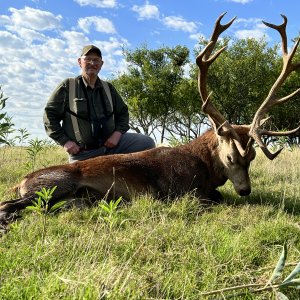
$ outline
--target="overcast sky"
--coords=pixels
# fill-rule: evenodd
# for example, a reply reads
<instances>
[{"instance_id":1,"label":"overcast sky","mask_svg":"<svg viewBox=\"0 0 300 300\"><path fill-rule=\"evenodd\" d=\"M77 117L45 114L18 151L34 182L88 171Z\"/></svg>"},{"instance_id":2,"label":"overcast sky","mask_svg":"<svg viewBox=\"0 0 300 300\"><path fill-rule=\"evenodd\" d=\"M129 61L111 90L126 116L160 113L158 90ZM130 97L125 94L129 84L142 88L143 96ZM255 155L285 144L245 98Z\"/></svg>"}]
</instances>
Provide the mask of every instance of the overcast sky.
<instances>
[{"instance_id":1,"label":"overcast sky","mask_svg":"<svg viewBox=\"0 0 300 300\"><path fill-rule=\"evenodd\" d=\"M280 14L285 14L288 18L288 38L294 38L299 35L300 27L300 20L299 16L300 6L299 0L160 0L140 1L136 0L30 0L1 0L0 5L0 61L1 65L0 84L5 95L8 98L6 110L17 128L26 128L30 133L32 138L37 137L42 139L46 138L42 121L43 109L48 98L55 86L66 77L79 75L80 70L76 63L82 46L92 43L101 48L105 63L101 72L101 78L110 78L126 69L122 52L122 48L133 50L145 44L150 48L155 49L164 46L174 46L179 45L186 46L192 51L197 42L200 35L209 37L216 19L222 12L227 12L223 22L229 21L232 17L237 16L237 20L227 33L232 36L240 38L249 37L260 38L265 35L269 43L280 42L279 36L271 30L262 25L261 20L279 24L283 21Z\"/></svg>"}]
</instances>

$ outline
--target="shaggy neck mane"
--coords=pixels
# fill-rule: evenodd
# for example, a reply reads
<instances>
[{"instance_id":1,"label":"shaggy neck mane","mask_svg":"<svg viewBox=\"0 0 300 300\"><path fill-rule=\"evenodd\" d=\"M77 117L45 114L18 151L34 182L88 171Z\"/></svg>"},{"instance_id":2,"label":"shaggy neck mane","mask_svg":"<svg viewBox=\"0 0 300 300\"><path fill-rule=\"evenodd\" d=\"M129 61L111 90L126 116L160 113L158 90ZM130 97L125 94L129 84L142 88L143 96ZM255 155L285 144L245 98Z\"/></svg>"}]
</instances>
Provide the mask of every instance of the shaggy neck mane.
<instances>
[{"instance_id":1,"label":"shaggy neck mane","mask_svg":"<svg viewBox=\"0 0 300 300\"><path fill-rule=\"evenodd\" d=\"M194 155L199 157L200 159L206 163L209 168L213 167L214 160L216 159L217 150L218 144L217 138L213 130L209 130L194 140L187 144L183 146L182 147Z\"/></svg>"}]
</instances>

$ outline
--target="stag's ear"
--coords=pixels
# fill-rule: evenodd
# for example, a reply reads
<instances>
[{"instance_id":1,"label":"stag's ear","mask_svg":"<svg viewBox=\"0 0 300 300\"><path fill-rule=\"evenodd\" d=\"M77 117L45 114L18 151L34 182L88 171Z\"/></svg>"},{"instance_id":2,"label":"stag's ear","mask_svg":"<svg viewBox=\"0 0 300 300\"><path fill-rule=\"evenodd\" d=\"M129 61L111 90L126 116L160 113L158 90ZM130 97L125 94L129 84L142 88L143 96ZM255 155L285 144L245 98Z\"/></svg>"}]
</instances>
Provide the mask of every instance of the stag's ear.
<instances>
[{"instance_id":1,"label":"stag's ear","mask_svg":"<svg viewBox=\"0 0 300 300\"><path fill-rule=\"evenodd\" d=\"M218 127L214 121L214 126L216 134L219 136L233 137L232 134L232 128L227 120L220 125Z\"/></svg>"}]
</instances>

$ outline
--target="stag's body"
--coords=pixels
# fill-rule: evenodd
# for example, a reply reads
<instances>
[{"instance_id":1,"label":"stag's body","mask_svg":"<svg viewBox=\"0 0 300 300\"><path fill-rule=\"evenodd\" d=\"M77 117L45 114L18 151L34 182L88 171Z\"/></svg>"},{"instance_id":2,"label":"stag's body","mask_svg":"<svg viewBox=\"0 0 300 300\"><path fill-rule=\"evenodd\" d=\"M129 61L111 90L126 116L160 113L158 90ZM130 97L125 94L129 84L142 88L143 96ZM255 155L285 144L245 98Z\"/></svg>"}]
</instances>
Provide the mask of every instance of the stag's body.
<instances>
[{"instance_id":1,"label":"stag's body","mask_svg":"<svg viewBox=\"0 0 300 300\"><path fill-rule=\"evenodd\" d=\"M79 190L87 189L91 192L97 192L98 197L103 197L111 190L111 196L122 197L129 199L138 194L147 193L159 198L180 196L191 191L199 198L214 201L219 201L216 188L224 184L229 177L233 181L236 191L241 195L249 194L251 190L248 169L250 162L255 156L253 150L246 160L241 158L234 158L236 162L236 168L234 173L230 172L229 167L226 162L228 155L233 155L230 145L220 147L217 136L213 130L209 130L204 134L188 144L177 147L162 147L130 154L119 154L94 158L69 164L54 166L39 170L26 176L17 188L21 198L0 203L0 210L2 216L19 210L29 205L37 197L35 193L43 188L50 188L57 186L52 200L56 201L74 198ZM244 127L239 127L240 136L246 140L247 132Z\"/></svg>"}]
</instances>

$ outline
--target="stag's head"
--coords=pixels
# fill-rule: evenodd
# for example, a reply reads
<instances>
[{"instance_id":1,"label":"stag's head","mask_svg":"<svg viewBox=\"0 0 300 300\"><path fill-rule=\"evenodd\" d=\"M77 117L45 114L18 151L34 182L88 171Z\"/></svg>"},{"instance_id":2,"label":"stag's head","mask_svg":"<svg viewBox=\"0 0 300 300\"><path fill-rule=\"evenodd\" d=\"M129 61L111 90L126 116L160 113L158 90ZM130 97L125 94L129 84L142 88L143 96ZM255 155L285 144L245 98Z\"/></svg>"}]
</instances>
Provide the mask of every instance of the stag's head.
<instances>
[{"instance_id":1,"label":"stag's head","mask_svg":"<svg viewBox=\"0 0 300 300\"><path fill-rule=\"evenodd\" d=\"M234 135L231 133L226 131L217 133L218 147L218 155L220 163L222 166L223 172L228 179L233 183L236 193L241 196L248 196L251 192L251 184L249 174L249 169L251 161L254 159L256 154L254 149L251 145L247 154L241 154L236 144L236 139L235 135L239 136L239 142L241 147L246 147L248 139L249 128L241 126L234 126L233 124L232 128L234 129Z\"/></svg>"},{"instance_id":2,"label":"stag's head","mask_svg":"<svg viewBox=\"0 0 300 300\"><path fill-rule=\"evenodd\" d=\"M224 51L226 47L224 47L215 52L214 51L217 41L221 33L225 31L234 22L235 18L222 26L221 21L225 14L224 12L217 20L211 37L209 42L195 60L199 68L198 85L200 95L203 103L202 110L208 115L218 140L218 156L225 175L232 182L237 193L242 196L249 195L251 191L251 185L248 171L251 162L255 157L254 143L256 142L266 156L272 160L280 153L282 149L280 149L274 153L270 152L262 138L264 136L284 136L292 134L299 130L300 126L291 131L279 132L265 130L263 126L269 118L267 115L271 107L285 102L289 100L295 95L300 92L300 88L285 97L281 98L276 94L288 76L294 71L300 68L300 62L294 64L292 61L298 47L300 38L295 44L292 50L288 53L286 30L287 18L283 15L284 22L280 25L276 25L264 22L265 25L278 31L281 37L282 43L283 63L281 72L277 79L271 88L268 95L256 112L251 125L231 125L226 119L217 109L211 101L211 93L209 94L207 88L207 76L209 67L219 56Z\"/></svg>"}]
</instances>

